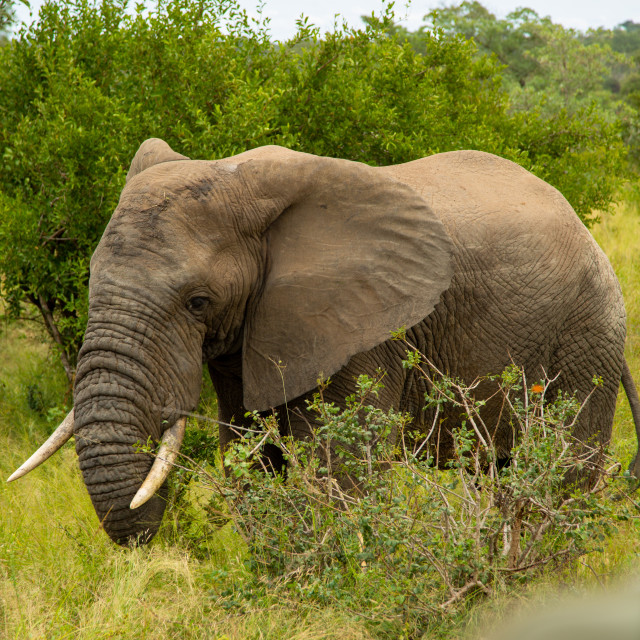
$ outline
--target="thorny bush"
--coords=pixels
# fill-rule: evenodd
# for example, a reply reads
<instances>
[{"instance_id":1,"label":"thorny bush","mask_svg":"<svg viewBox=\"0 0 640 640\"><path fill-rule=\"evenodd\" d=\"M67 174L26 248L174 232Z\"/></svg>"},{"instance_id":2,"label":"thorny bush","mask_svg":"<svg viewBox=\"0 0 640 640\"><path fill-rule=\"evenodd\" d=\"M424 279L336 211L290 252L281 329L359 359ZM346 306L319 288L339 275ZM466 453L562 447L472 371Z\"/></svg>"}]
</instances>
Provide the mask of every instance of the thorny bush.
<instances>
[{"instance_id":1,"label":"thorny bush","mask_svg":"<svg viewBox=\"0 0 640 640\"><path fill-rule=\"evenodd\" d=\"M501 469L480 410L484 402L474 399L475 388L441 374L418 353L407 352L406 368L418 367L427 380L426 407L434 417L431 432L437 427L441 406L449 403L459 408L463 418L455 434L455 455L445 471L434 466L434 451L424 433L418 438L407 415L375 408L372 403L384 383L384 374L358 377L356 391L341 408L323 399L323 386L307 408L318 424L312 441L298 441L280 433L275 417L255 416L255 424L223 454L228 477L210 467L192 469L213 496L207 508L219 517L223 512L246 542L252 576L251 599L261 589L282 589L285 594L365 612L375 626L414 638L439 623L444 615L474 598L490 594L540 573L547 565L562 566L598 548L617 520L630 517L624 507L601 498L620 467L607 460L604 450L576 444L570 432L584 405L563 392L550 399L550 378L529 385L523 370L513 365L494 378L517 437L510 464ZM286 473L273 473L259 456L266 443L279 447L287 463ZM599 478L591 488L568 487L564 478L576 469ZM232 606L242 606L237 589L224 590Z\"/></svg>"}]
</instances>

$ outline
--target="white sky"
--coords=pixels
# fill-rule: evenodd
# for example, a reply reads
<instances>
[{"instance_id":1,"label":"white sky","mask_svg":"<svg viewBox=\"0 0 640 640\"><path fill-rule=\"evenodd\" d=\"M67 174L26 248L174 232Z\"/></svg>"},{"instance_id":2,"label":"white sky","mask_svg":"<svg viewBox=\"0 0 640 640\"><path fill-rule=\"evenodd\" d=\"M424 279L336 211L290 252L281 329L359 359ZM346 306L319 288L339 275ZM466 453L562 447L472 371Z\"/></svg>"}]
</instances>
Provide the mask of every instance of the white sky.
<instances>
[{"instance_id":1,"label":"white sky","mask_svg":"<svg viewBox=\"0 0 640 640\"><path fill-rule=\"evenodd\" d=\"M552 20L565 26L583 30L600 26L609 28L630 19L640 23L640 0L481 0L482 4L500 17L522 6L530 7L543 16L551 16ZM271 32L276 39L285 39L295 33L295 22L302 12L324 31L332 29L335 14L340 14L351 26L359 26L361 15L381 10L381 0L265 0L264 14L271 18ZM444 5L457 4L456 0L414 0L407 9L404 5L404 0L396 0L395 13L404 26L412 30L420 26L423 16L430 10ZM30 0L32 19L28 9L21 4L17 5L18 20L31 21L45 0ZM257 0L239 0L250 13L254 13Z\"/></svg>"}]
</instances>

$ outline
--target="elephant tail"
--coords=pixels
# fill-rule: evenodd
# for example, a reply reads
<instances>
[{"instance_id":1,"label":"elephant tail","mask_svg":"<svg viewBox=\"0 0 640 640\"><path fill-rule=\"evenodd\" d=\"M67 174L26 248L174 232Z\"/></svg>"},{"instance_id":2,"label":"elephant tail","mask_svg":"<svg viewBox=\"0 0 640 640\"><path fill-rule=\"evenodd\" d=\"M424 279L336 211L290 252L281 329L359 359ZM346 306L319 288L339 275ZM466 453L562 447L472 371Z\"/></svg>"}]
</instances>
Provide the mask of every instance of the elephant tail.
<instances>
[{"instance_id":1,"label":"elephant tail","mask_svg":"<svg viewBox=\"0 0 640 640\"><path fill-rule=\"evenodd\" d=\"M621 381L629 402L638 440L638 450L634 458L629 467L629 474L636 480L636 487L640 482L640 400L637 389L629 368L626 358L623 362L622 377Z\"/></svg>"}]
</instances>

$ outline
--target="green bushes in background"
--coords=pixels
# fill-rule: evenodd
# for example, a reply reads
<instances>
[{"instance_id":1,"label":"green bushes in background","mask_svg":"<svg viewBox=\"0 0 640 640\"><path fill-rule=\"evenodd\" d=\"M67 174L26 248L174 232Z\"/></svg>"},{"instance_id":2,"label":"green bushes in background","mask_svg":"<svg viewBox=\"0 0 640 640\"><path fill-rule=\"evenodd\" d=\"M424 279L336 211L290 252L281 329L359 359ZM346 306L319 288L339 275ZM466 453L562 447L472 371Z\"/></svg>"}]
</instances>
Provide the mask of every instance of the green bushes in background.
<instances>
[{"instance_id":1,"label":"green bushes in background","mask_svg":"<svg viewBox=\"0 0 640 640\"><path fill-rule=\"evenodd\" d=\"M608 208L620 183L626 153L618 121L612 120L595 104L578 112L512 109L498 59L479 54L475 43L437 26L419 33L420 50L395 32L390 8L358 30L343 28L323 35L301 20L296 37L287 43L272 43L265 22L253 21L231 0L169 0L152 9L130 9L125 0L57 0L42 7L38 20L0 50L0 293L14 317L26 303L37 309L52 339L57 343L70 379L86 320L88 261L118 200L129 163L141 141L151 136L164 138L175 150L194 158L216 159L269 143L303 151L381 165L404 162L438 152L470 148L491 152L513 159L560 189L587 223L592 219L592 210Z\"/></svg>"}]
</instances>

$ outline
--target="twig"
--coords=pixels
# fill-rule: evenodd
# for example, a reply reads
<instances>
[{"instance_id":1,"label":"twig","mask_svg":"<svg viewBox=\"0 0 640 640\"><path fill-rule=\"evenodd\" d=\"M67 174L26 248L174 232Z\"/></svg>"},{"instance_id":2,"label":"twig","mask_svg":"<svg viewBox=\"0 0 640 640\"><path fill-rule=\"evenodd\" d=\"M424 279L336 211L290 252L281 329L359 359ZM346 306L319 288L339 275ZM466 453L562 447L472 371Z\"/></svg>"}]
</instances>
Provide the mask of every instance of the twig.
<instances>
[{"instance_id":1,"label":"twig","mask_svg":"<svg viewBox=\"0 0 640 640\"><path fill-rule=\"evenodd\" d=\"M463 597L468 593L474 589L479 588L486 594L489 595L490 593L490 589L484 585L481 581L477 580L467 584L463 588L458 591L448 600L444 603L440 604L440 608L445 609Z\"/></svg>"},{"instance_id":2,"label":"twig","mask_svg":"<svg viewBox=\"0 0 640 640\"><path fill-rule=\"evenodd\" d=\"M48 305L43 295L39 294L38 299L39 303L39 307L45 321L45 324L51 336L59 347L61 360L66 373L69 384L73 383L74 376L72 368L67 355L62 337L58 329Z\"/></svg>"}]
</instances>

